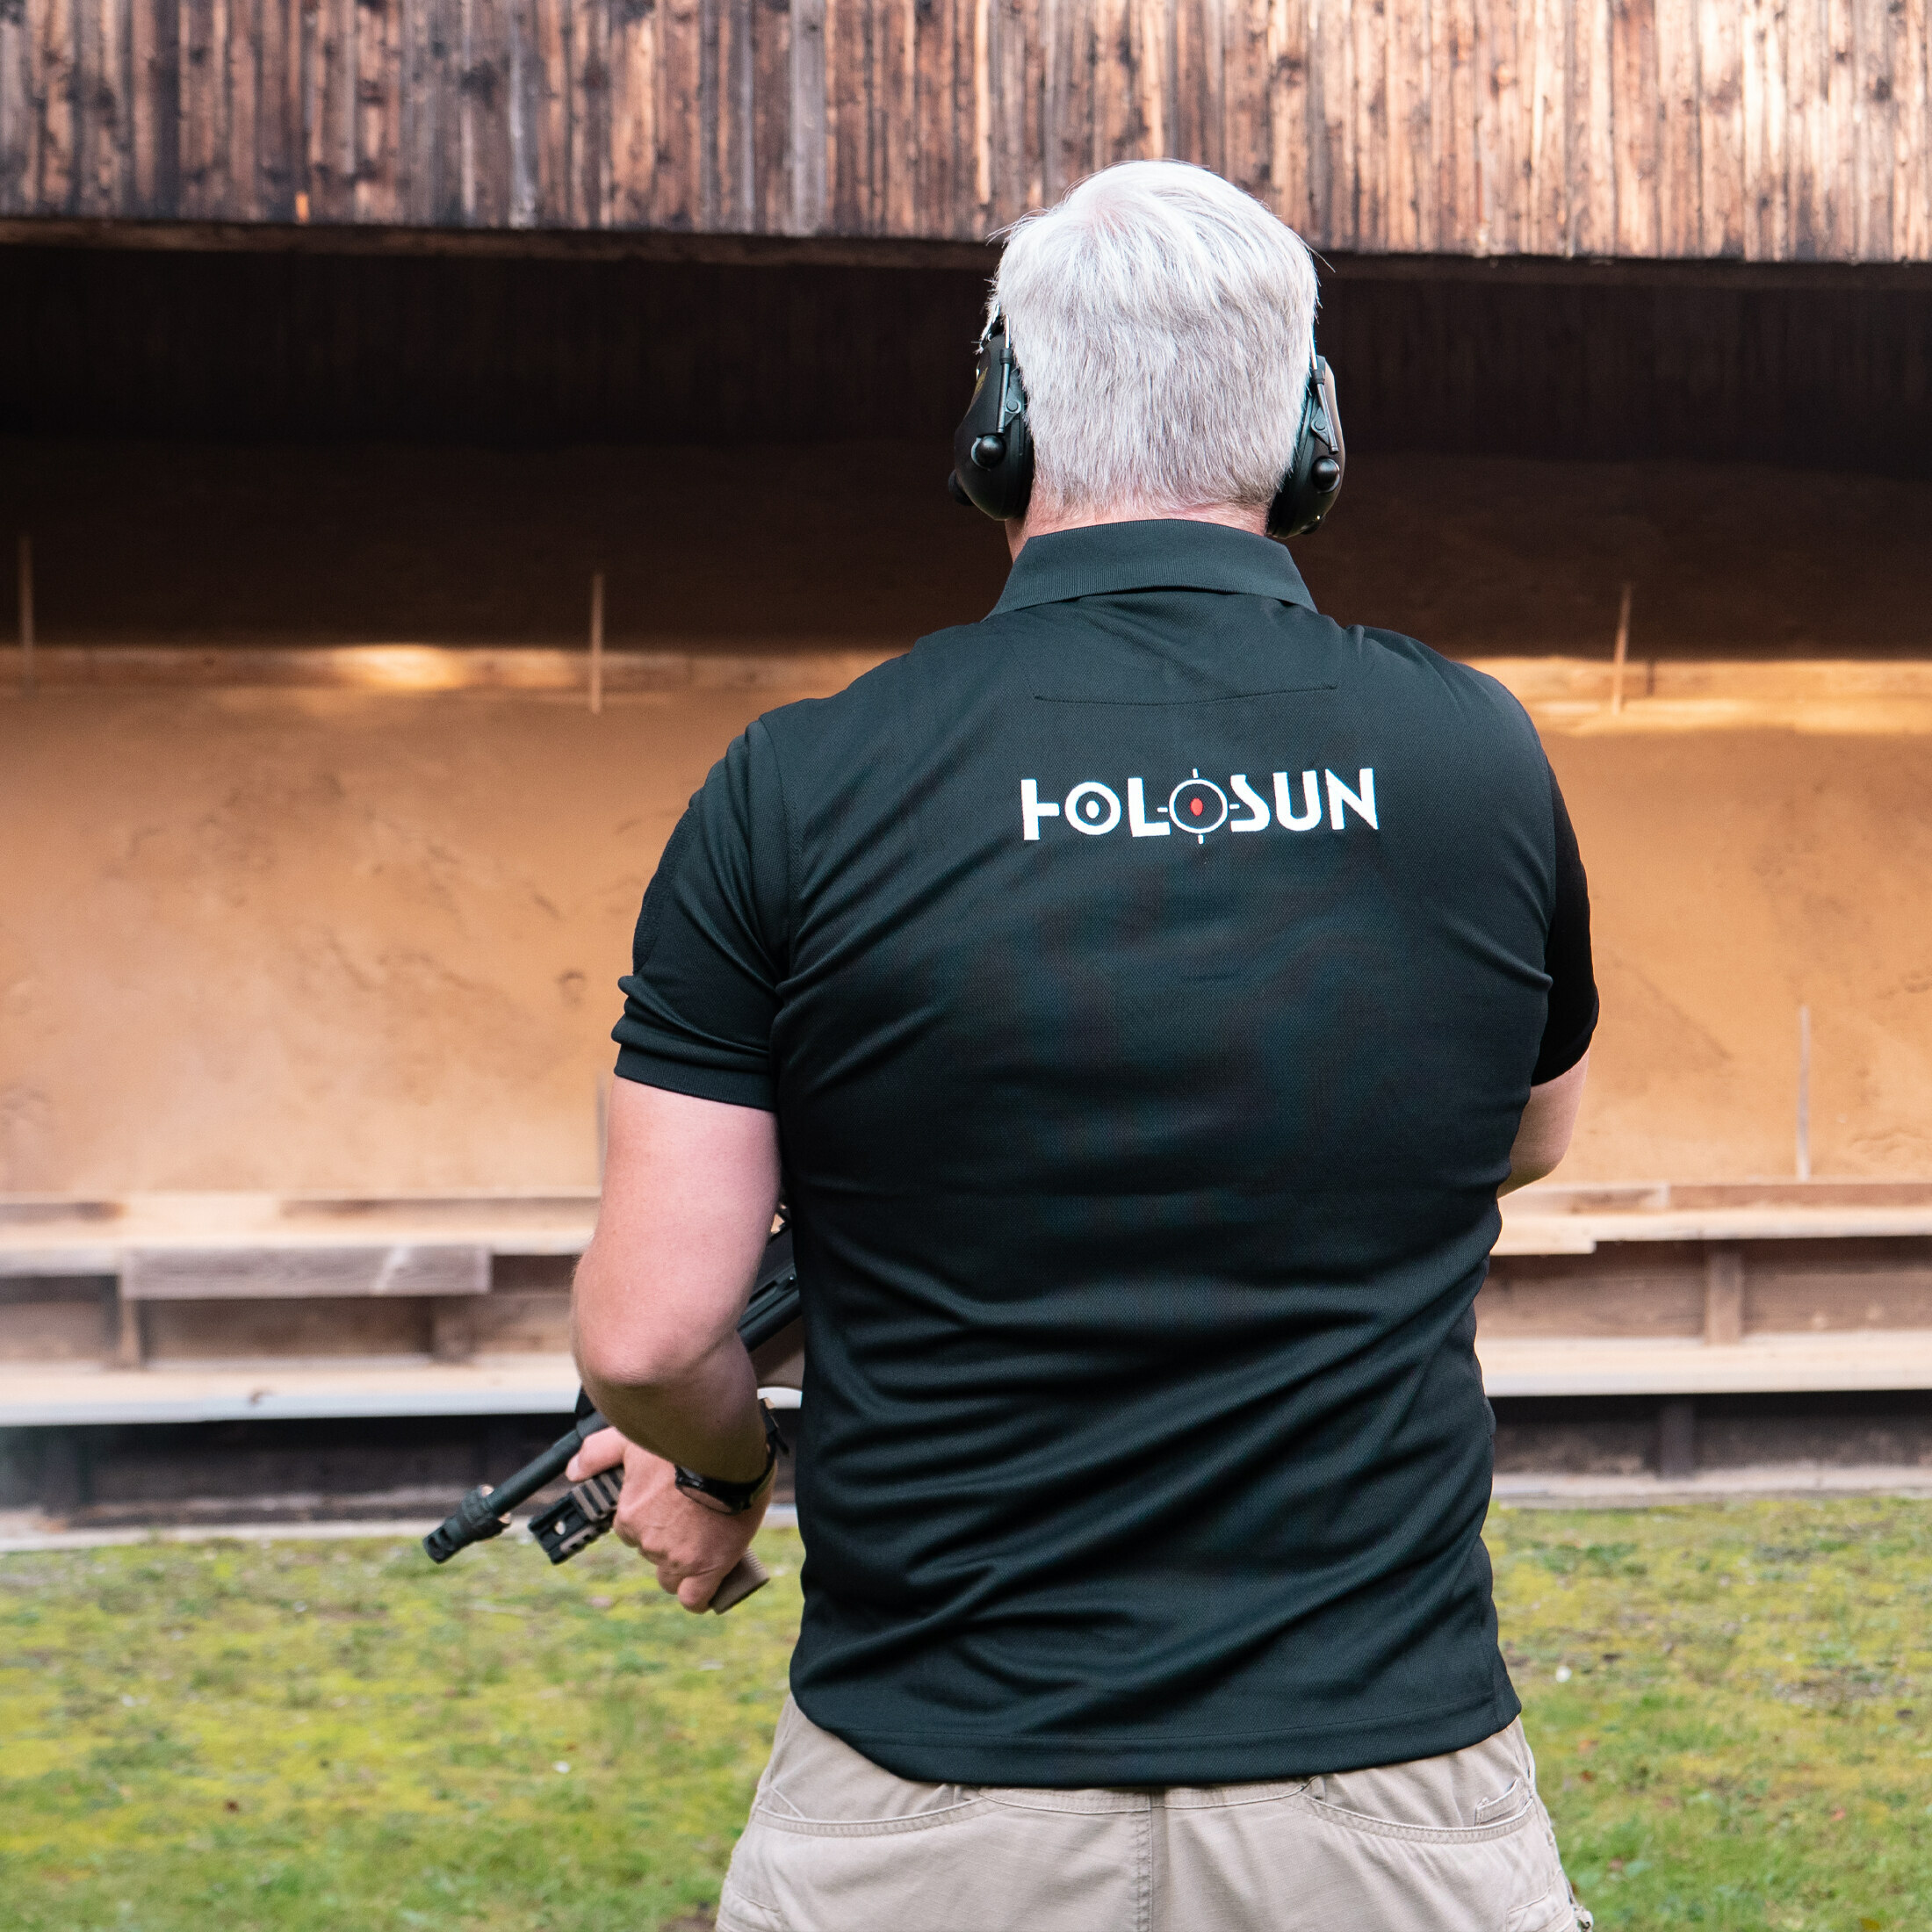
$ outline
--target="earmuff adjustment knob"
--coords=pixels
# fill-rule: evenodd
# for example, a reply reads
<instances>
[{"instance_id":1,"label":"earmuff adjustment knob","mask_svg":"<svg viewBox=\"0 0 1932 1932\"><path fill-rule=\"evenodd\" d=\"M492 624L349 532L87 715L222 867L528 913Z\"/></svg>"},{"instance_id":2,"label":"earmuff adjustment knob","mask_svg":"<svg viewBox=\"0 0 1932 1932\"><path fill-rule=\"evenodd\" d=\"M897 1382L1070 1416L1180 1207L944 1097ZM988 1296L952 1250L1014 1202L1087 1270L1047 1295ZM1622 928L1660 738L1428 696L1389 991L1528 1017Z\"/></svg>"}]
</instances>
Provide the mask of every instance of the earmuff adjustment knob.
<instances>
[{"instance_id":1,"label":"earmuff adjustment knob","mask_svg":"<svg viewBox=\"0 0 1932 1932\"><path fill-rule=\"evenodd\" d=\"M1316 492L1324 494L1337 488L1340 483L1342 473L1341 465L1333 457L1325 455L1317 458L1311 467L1308 481Z\"/></svg>"},{"instance_id":2,"label":"earmuff adjustment knob","mask_svg":"<svg viewBox=\"0 0 1932 1932\"><path fill-rule=\"evenodd\" d=\"M977 437L971 445L970 453L974 463L983 469L992 469L1003 460L1006 453L1006 439L1000 434L988 433Z\"/></svg>"}]
</instances>

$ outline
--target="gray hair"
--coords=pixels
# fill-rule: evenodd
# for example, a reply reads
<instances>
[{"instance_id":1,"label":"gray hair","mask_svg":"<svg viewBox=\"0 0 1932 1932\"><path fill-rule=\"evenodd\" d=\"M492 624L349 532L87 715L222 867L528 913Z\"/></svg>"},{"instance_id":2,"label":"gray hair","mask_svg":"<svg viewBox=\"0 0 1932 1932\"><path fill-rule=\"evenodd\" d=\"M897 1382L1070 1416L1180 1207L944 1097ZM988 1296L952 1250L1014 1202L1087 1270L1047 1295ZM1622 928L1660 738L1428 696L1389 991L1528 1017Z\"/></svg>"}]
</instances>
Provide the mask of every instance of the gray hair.
<instances>
[{"instance_id":1,"label":"gray hair","mask_svg":"<svg viewBox=\"0 0 1932 1932\"><path fill-rule=\"evenodd\" d=\"M1057 513L1124 508L1150 513L1229 504L1265 507L1277 492L1292 455L1313 353L1316 277L1307 245L1259 202L1205 169L1173 161L1130 161L1088 177L1053 208L1023 218L1010 231L993 289L1024 383L1036 461L1034 501Z\"/></svg>"}]
</instances>

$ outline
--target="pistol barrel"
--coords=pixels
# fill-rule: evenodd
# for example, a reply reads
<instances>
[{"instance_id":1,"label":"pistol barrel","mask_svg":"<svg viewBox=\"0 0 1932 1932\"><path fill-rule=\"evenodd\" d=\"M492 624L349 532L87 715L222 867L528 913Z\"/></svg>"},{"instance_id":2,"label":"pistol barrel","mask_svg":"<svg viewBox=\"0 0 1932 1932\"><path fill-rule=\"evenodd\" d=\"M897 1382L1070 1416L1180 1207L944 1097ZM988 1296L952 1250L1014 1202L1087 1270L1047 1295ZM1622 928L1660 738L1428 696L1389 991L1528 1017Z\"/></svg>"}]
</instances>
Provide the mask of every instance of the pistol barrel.
<instances>
[{"instance_id":1,"label":"pistol barrel","mask_svg":"<svg viewBox=\"0 0 1932 1932\"><path fill-rule=\"evenodd\" d=\"M608 1424L594 1409L580 1417L568 1433L499 1485L473 1489L441 1525L423 1539L423 1548L435 1563L445 1563L465 1546L501 1535L507 1527L508 1512L559 1477L586 1437ZM746 1348L753 1351L779 1334L799 1316L800 1303L790 1229L785 1226L768 1243L738 1330Z\"/></svg>"}]
</instances>

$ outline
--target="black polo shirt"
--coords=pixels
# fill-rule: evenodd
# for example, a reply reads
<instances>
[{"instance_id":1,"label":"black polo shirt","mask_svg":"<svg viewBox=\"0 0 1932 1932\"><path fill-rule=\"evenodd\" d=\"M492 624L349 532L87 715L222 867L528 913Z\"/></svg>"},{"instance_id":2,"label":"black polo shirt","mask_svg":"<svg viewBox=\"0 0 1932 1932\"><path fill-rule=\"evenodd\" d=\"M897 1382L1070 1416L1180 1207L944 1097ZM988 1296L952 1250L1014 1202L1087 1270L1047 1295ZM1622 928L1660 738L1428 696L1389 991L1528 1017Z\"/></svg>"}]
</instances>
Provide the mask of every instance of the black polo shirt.
<instances>
[{"instance_id":1,"label":"black polo shirt","mask_svg":"<svg viewBox=\"0 0 1932 1932\"><path fill-rule=\"evenodd\" d=\"M1151 521L1034 537L987 620L934 635L831 699L787 706L753 723L714 769L669 842L639 918L617 1072L648 1085L777 1112L808 1330L798 1510L809 1555L792 1690L809 1717L903 1777L969 1784L1154 1786L1275 1778L1414 1759L1483 1739L1518 1711L1498 1649L1481 1528L1491 1483L1491 1421L1474 1352L1474 1301L1499 1222L1495 1196L1529 1089L1580 1058L1596 1019L1582 873L1546 761L1524 710L1499 683L1404 638L1319 616L1285 550L1262 538L1196 523Z\"/></svg>"}]
</instances>

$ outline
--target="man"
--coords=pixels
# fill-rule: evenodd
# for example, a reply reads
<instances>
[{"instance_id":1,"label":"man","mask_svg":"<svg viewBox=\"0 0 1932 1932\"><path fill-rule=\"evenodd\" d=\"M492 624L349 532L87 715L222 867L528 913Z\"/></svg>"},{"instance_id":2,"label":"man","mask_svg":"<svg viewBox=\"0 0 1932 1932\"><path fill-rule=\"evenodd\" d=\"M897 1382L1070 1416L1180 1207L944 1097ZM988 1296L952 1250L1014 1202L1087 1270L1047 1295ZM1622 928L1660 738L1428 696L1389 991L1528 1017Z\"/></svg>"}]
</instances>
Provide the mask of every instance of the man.
<instances>
[{"instance_id":1,"label":"man","mask_svg":"<svg viewBox=\"0 0 1932 1932\"><path fill-rule=\"evenodd\" d=\"M761 1515L773 1457L735 1324L784 1174L807 1325L798 1508L808 1554L792 1694L719 1907L729 1932L1545 1932L1577 1924L1499 1652L1483 1544L1492 1429L1472 1340L1499 1191L1548 1171L1568 1142L1595 1019L1583 878L1562 804L1532 725L1501 686L1403 638L1330 623L1263 525L1296 445L1312 360L1315 275L1302 243L1251 198L1198 169L1136 162L1100 173L1011 237L996 292L1024 388L1037 466L1006 591L988 619L931 637L835 698L772 712L731 746L671 838L638 922L598 1231L578 1278L578 1349L588 1389L616 1428L573 1472L626 1461L620 1529L693 1610L740 1557Z\"/></svg>"}]
</instances>

